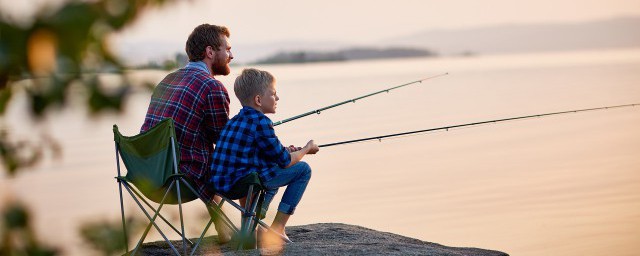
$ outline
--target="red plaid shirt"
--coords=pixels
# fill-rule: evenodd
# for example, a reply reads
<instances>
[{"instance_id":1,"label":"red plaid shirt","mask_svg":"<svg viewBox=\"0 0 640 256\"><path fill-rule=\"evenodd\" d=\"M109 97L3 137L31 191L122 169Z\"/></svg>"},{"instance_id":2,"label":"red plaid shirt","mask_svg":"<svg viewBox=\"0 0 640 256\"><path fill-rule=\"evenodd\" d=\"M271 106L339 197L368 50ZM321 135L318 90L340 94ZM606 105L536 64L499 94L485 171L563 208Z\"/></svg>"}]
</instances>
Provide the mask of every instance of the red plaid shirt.
<instances>
[{"instance_id":1,"label":"red plaid shirt","mask_svg":"<svg viewBox=\"0 0 640 256\"><path fill-rule=\"evenodd\" d=\"M177 139L180 147L180 168L195 184L197 189L205 200L211 200L213 192L208 189L206 183L209 178L209 171L210 159L214 144L229 118L229 98L227 90L221 82L213 78L202 63L190 62L187 66L168 75L158 84L154 90L141 132L146 131L162 120L170 117L174 119Z\"/></svg>"}]
</instances>

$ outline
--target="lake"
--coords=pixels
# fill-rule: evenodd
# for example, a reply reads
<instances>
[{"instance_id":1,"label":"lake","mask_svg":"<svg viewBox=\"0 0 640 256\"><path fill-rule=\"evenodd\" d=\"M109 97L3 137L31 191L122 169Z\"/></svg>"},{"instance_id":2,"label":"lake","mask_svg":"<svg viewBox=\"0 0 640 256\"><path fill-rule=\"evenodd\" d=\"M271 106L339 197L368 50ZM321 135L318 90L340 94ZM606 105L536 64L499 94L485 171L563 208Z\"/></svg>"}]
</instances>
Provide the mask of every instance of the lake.
<instances>
[{"instance_id":1,"label":"lake","mask_svg":"<svg viewBox=\"0 0 640 256\"><path fill-rule=\"evenodd\" d=\"M640 106L507 122L372 142L322 148L318 154L304 157L313 169L313 177L290 225L326 222L341 222L399 234L450 246L496 249L514 255L636 255L640 247ZM277 114L270 116L275 121L383 89L446 72L450 74L369 98L275 127L284 144L304 145L309 138L320 144L386 134L511 117L640 102L640 49L612 49L607 50L465 57L421 58L287 65L255 66L275 74L279 98ZM120 221L111 125L118 124L123 133L132 135L139 131L151 93L140 89L128 100L124 114L90 118L81 107L52 113L45 122L33 123L19 106L25 99L16 97L5 118L19 136L30 137L48 130L63 146L63 157L57 160L47 157L40 165L11 179L3 176L0 182L1 200L21 199L33 210L35 225L41 240L53 245L63 245L65 255L85 255L87 249L76 229L83 222L102 219ZM233 80L243 67L232 67L232 75L220 78L232 95L231 115L238 113L240 105L233 95ZM131 79L156 83L166 75L166 71L135 71ZM188 208L189 220L199 219L205 212L192 202ZM195 236L200 225L190 225L188 232ZM125 207L133 211L134 204L129 200ZM267 217L270 222L274 215L271 211Z\"/></svg>"}]
</instances>

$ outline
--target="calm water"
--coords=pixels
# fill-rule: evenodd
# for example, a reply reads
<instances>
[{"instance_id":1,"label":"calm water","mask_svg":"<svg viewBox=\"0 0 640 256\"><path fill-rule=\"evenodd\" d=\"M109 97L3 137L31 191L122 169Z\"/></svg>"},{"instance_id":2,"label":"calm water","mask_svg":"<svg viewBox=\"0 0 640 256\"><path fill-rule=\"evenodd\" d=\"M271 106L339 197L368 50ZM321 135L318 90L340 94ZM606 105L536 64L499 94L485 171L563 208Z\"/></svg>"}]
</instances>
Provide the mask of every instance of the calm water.
<instances>
[{"instance_id":1,"label":"calm water","mask_svg":"<svg viewBox=\"0 0 640 256\"><path fill-rule=\"evenodd\" d=\"M640 247L640 109L636 107L518 121L388 140L324 148L317 155L304 158L314 169L313 179L298 210L291 220L292 225L325 222L342 222L400 234L451 246L476 247L500 250L515 255L637 255ZM524 115L640 102L640 49L602 51L493 56L468 58L408 59L282 66L260 66L277 76L280 100L274 121L374 91L445 72L450 75L278 126L277 131L283 143L301 145L313 137L319 144L370 136ZM119 213L111 125L117 123L125 133L135 134L141 125L150 94L142 91L131 98L124 115L90 119L78 109L53 114L49 122L36 124L37 130L50 130L64 147L64 158L57 161L47 160L39 167L12 180L1 179L2 201L18 198L27 202L36 215L35 220L42 240L55 244L67 244L66 254L82 255L85 247L76 234L77 225L84 221L99 219L119 220ZM23 112L12 107L7 118L20 131L35 124L22 118ZM135 78L157 83L167 72L150 71L134 73ZM230 86L242 67L235 67L231 76L221 79ZM190 211L191 220L203 214L196 204ZM231 113L236 114L241 106L233 99ZM190 230L195 236L197 224Z\"/></svg>"}]
</instances>

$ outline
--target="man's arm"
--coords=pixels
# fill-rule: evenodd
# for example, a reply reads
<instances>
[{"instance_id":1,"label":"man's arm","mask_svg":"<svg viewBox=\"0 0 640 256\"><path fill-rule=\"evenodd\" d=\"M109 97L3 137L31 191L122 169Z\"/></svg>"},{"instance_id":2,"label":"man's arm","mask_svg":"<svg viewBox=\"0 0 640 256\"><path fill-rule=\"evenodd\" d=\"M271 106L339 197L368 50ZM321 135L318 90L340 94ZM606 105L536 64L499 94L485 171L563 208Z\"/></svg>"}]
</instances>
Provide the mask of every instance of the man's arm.
<instances>
[{"instance_id":1,"label":"man's arm","mask_svg":"<svg viewBox=\"0 0 640 256\"><path fill-rule=\"evenodd\" d=\"M223 86L219 83L218 87L214 87L208 94L206 100L204 112L205 129L207 129L207 136L211 137L212 143L216 143L219 135L229 119L229 106L230 100L226 91Z\"/></svg>"}]
</instances>

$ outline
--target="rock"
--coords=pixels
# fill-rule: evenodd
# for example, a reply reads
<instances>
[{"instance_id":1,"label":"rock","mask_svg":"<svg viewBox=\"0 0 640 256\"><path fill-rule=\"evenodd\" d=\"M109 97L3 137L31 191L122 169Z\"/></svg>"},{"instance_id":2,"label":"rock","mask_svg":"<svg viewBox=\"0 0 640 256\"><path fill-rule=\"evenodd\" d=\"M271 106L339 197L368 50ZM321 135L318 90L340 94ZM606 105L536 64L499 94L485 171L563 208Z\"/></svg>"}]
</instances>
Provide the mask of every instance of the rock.
<instances>
[{"instance_id":1,"label":"rock","mask_svg":"<svg viewBox=\"0 0 640 256\"><path fill-rule=\"evenodd\" d=\"M236 251L227 244L218 246L217 236L206 237L196 254L201 255L298 255L423 255L446 256L509 256L505 252L473 248L450 247L390 233L377 231L358 226L336 223L321 223L299 226L286 227L288 235L293 242L281 249L275 248L270 248L259 250L252 250ZM173 255L172 251L166 242L161 241L144 244L141 248L139 255ZM181 241L171 241L181 251Z\"/></svg>"}]
</instances>

